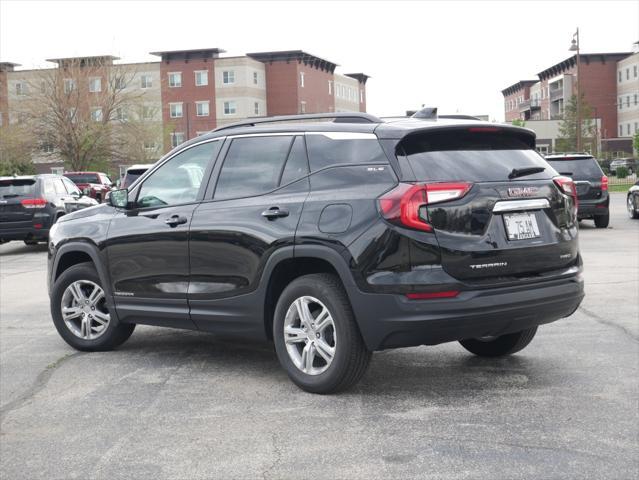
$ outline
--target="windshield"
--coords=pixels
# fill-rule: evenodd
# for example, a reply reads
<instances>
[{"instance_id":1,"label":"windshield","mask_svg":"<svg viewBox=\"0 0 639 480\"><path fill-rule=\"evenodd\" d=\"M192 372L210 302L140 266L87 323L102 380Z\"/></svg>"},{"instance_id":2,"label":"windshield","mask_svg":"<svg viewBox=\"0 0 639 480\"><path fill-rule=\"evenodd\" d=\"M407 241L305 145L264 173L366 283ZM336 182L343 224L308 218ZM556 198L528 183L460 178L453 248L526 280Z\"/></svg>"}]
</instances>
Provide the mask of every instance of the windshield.
<instances>
[{"instance_id":1,"label":"windshield","mask_svg":"<svg viewBox=\"0 0 639 480\"><path fill-rule=\"evenodd\" d=\"M554 159L547 160L550 165L558 172L563 175L569 176L576 180L595 180L599 181L603 175L602 171L594 158L573 159L564 159L560 160Z\"/></svg>"},{"instance_id":2,"label":"windshield","mask_svg":"<svg viewBox=\"0 0 639 480\"><path fill-rule=\"evenodd\" d=\"M84 173L82 174L65 174L65 176L75 183L78 184L92 183L97 184L101 183L99 178L97 174L89 173Z\"/></svg>"},{"instance_id":3,"label":"windshield","mask_svg":"<svg viewBox=\"0 0 639 480\"><path fill-rule=\"evenodd\" d=\"M0 180L0 198L8 198L22 196L33 196L35 192L35 179L11 179L7 180Z\"/></svg>"}]
</instances>

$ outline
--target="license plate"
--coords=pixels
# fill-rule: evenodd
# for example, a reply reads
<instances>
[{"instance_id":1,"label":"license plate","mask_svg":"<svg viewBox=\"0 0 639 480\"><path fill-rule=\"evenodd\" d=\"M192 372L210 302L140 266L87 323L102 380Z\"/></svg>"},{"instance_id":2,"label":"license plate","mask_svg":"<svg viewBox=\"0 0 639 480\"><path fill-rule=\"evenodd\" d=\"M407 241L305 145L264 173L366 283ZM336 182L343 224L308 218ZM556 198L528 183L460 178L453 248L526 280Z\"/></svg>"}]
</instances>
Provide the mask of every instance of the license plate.
<instances>
[{"instance_id":1,"label":"license plate","mask_svg":"<svg viewBox=\"0 0 639 480\"><path fill-rule=\"evenodd\" d=\"M508 240L522 240L540 237L540 233L535 214L533 213L515 213L511 214L503 214Z\"/></svg>"}]
</instances>

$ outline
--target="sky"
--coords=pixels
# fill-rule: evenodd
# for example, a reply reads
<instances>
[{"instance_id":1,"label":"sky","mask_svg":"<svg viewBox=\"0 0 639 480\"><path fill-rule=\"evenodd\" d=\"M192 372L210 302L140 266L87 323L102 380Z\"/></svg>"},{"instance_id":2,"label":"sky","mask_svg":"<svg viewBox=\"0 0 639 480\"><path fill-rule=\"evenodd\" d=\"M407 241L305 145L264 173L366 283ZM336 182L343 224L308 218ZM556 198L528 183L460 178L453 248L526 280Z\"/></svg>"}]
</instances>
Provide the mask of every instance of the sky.
<instances>
[{"instance_id":1,"label":"sky","mask_svg":"<svg viewBox=\"0 0 639 480\"><path fill-rule=\"evenodd\" d=\"M88 55L112 54L121 58L123 62L156 61L148 52L157 51L218 47L226 50L229 57L249 52L279 50L303 50L338 64L339 73L364 72L372 77L367 84L367 111L380 116L399 114L422 105L438 107L440 113L487 114L500 122L504 118L502 90L521 79L535 79L537 73L571 56L568 50L574 31L579 27L582 53L631 51L633 43L639 41L639 0L567 1L343 1L269 1L247 2L157 0L137 1L56 1L0 0L0 60L18 63L27 68L51 66L44 59Z\"/></svg>"}]
</instances>

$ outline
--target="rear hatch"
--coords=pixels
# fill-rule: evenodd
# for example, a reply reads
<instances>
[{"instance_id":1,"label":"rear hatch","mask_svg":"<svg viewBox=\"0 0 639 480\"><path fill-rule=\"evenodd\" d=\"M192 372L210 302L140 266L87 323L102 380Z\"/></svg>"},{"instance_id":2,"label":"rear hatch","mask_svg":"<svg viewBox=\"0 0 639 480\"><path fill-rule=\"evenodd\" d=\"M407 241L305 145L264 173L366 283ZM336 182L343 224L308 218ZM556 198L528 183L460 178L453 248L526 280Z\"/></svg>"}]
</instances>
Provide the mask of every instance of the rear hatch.
<instances>
[{"instance_id":1,"label":"rear hatch","mask_svg":"<svg viewBox=\"0 0 639 480\"><path fill-rule=\"evenodd\" d=\"M419 218L432 228L421 235L435 235L441 251L442 268L451 276L464 281L484 281L500 277L533 276L565 267L575 262L578 254L575 199L570 195L571 181L566 178L553 179L559 175L534 149L534 136L526 130L496 127L465 127L412 134L401 141L398 150L411 170L417 185L423 185L427 193L418 211Z\"/></svg>"},{"instance_id":2,"label":"rear hatch","mask_svg":"<svg viewBox=\"0 0 639 480\"><path fill-rule=\"evenodd\" d=\"M5 178L0 180L0 223L7 227L11 224L12 227L17 227L30 224L33 217L34 212L32 208L28 208L36 196L36 180L33 178Z\"/></svg>"},{"instance_id":3,"label":"rear hatch","mask_svg":"<svg viewBox=\"0 0 639 480\"><path fill-rule=\"evenodd\" d=\"M602 184L605 176L596 160L592 157L587 156L581 157L568 157L548 158L546 160L555 170L561 174L572 178L576 186L579 200L597 200L601 198L603 194ZM603 189L607 189L607 184L606 182Z\"/></svg>"}]
</instances>

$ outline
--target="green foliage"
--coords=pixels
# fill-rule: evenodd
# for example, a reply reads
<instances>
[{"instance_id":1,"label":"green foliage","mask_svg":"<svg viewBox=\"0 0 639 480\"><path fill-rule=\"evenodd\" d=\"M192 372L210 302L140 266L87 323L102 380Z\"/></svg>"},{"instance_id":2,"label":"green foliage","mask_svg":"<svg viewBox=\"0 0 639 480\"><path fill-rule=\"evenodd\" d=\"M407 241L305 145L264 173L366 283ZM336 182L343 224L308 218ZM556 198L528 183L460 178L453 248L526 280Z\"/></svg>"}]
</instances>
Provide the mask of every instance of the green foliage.
<instances>
[{"instance_id":1,"label":"green foliage","mask_svg":"<svg viewBox=\"0 0 639 480\"><path fill-rule=\"evenodd\" d=\"M622 179L626 178L628 175L628 170L625 166L621 166L616 168L616 174L617 178Z\"/></svg>"},{"instance_id":2,"label":"green foliage","mask_svg":"<svg viewBox=\"0 0 639 480\"><path fill-rule=\"evenodd\" d=\"M512 120L512 125L521 127L525 127L526 123L524 120L520 119L516 119Z\"/></svg>"},{"instance_id":3,"label":"green foliage","mask_svg":"<svg viewBox=\"0 0 639 480\"><path fill-rule=\"evenodd\" d=\"M633 137L633 148L635 152L636 155L639 155L639 130L637 133L636 131Z\"/></svg>"},{"instance_id":4,"label":"green foliage","mask_svg":"<svg viewBox=\"0 0 639 480\"><path fill-rule=\"evenodd\" d=\"M570 152L577 151L577 98L574 94L564 106L563 118L559 126L559 136L556 149L559 151ZM597 155L596 129L596 125L593 119L593 114L591 106L585 101L582 94L580 101L580 105L582 150L587 150L583 147L590 145L590 151L593 155Z\"/></svg>"},{"instance_id":5,"label":"green foliage","mask_svg":"<svg viewBox=\"0 0 639 480\"><path fill-rule=\"evenodd\" d=\"M23 175L31 175L36 173L34 165L30 162L10 162L0 161L0 176Z\"/></svg>"}]
</instances>

